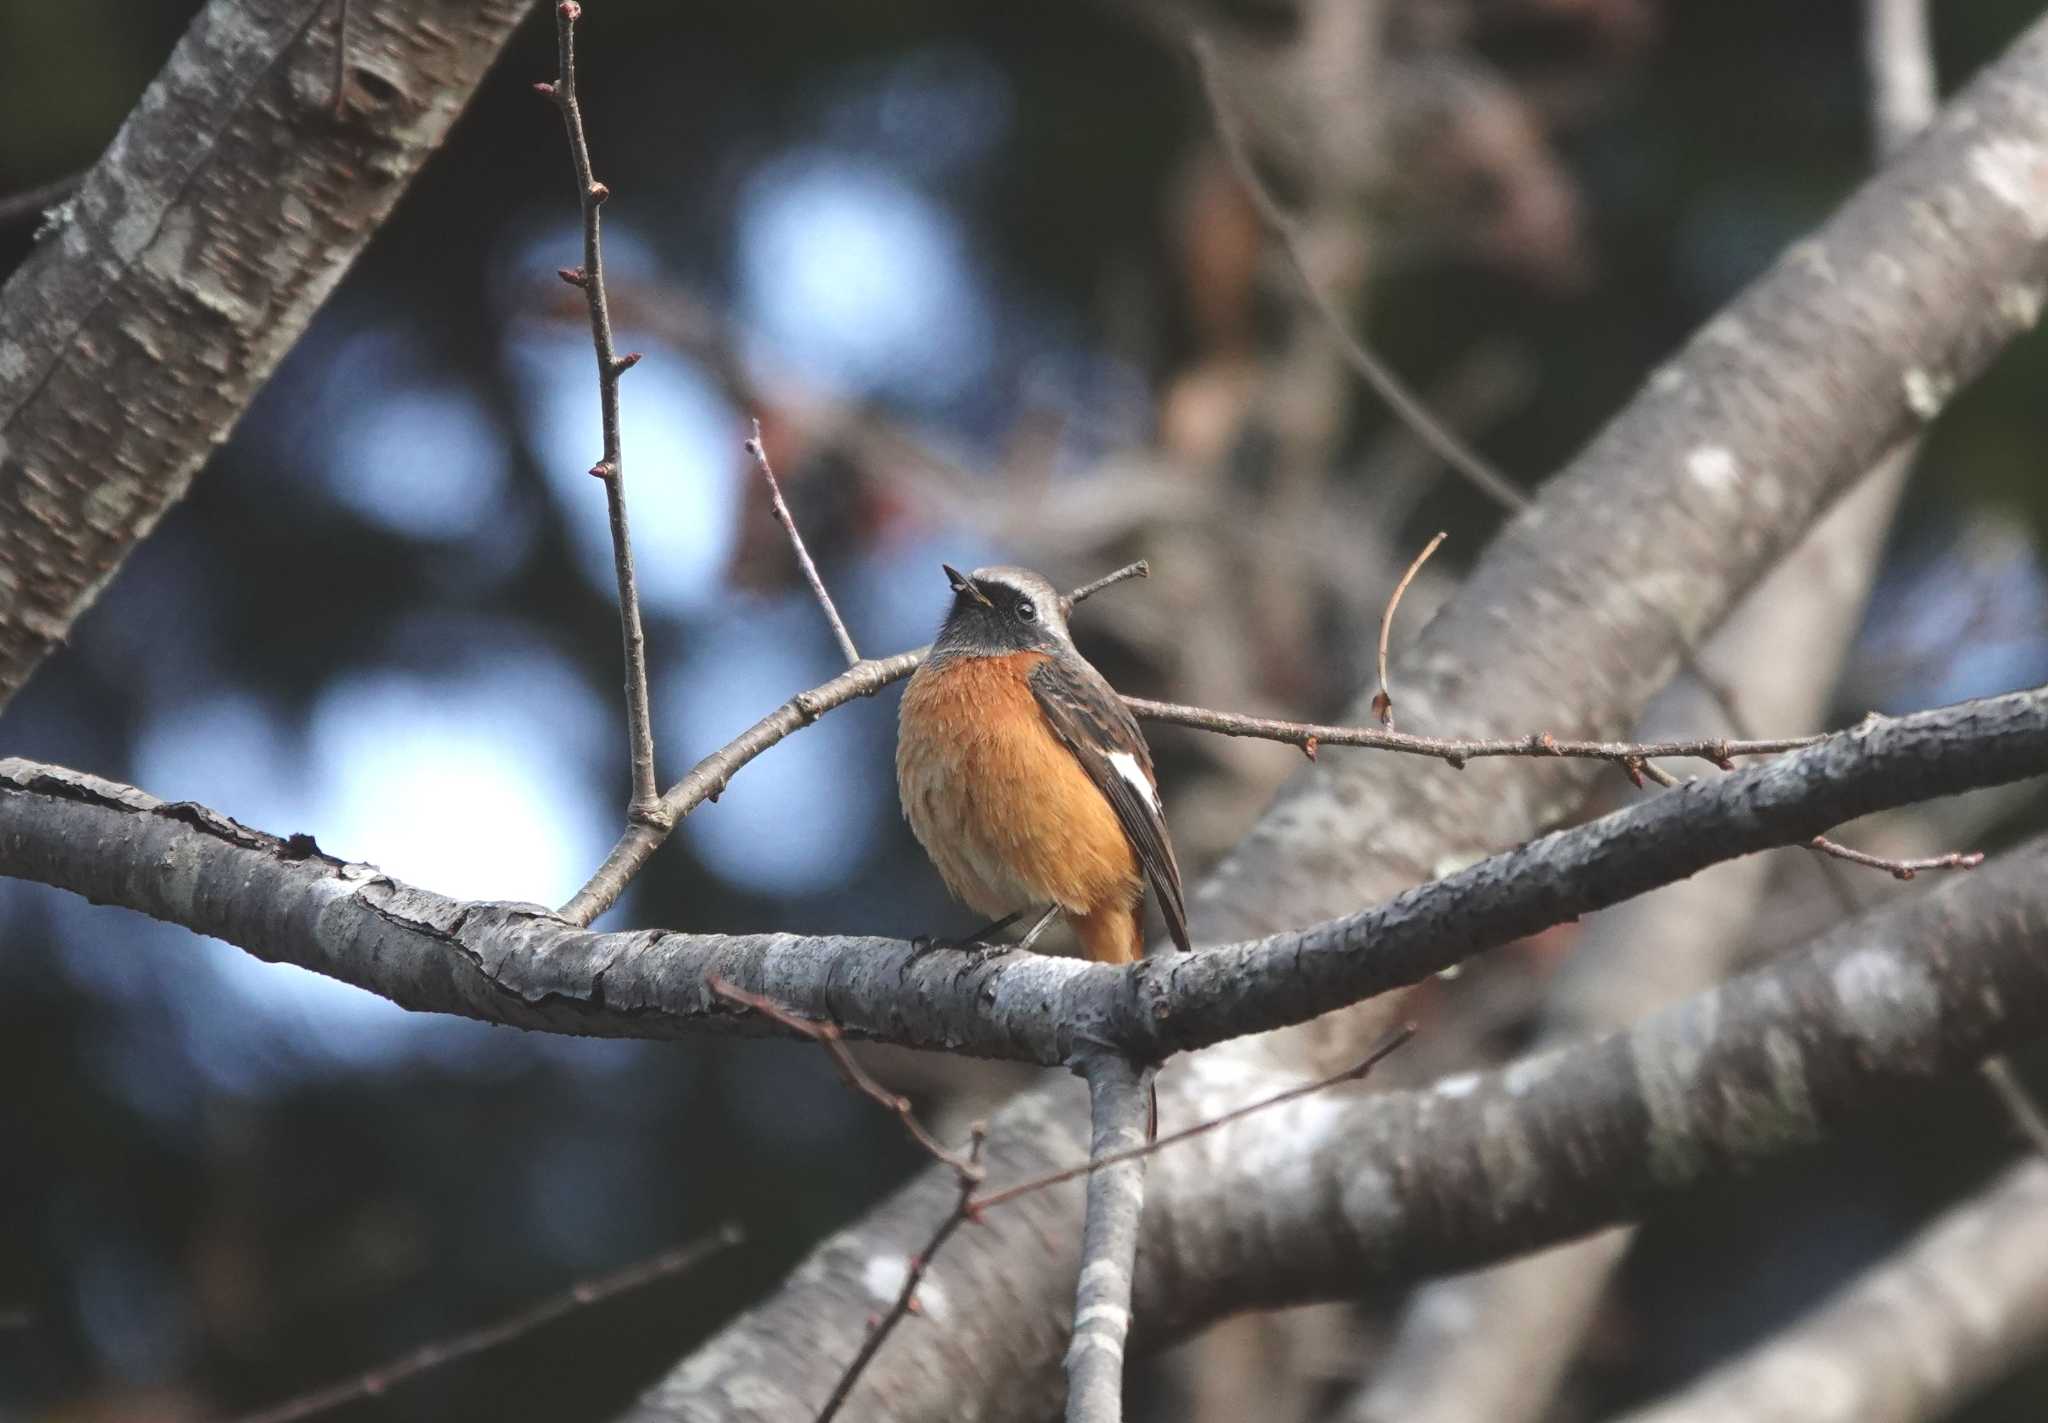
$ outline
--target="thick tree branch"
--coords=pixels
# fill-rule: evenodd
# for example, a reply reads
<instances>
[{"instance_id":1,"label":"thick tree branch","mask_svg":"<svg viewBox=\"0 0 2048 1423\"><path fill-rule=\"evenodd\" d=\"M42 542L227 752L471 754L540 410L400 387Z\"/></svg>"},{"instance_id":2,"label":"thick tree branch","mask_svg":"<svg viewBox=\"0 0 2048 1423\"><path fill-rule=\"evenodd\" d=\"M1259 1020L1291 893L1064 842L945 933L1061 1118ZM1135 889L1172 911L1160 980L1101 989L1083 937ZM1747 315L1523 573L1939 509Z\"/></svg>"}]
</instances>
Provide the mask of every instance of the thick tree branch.
<instances>
[{"instance_id":1,"label":"thick tree branch","mask_svg":"<svg viewBox=\"0 0 2048 1423\"><path fill-rule=\"evenodd\" d=\"M1531 1423L1550 1414L1554 1395L1634 1235L1613 1229L1565 1246L1426 1285L1410 1299L1392 1344L1342 1414L1344 1423ZM1729 731L1740 730L1743 718L1773 726L1812 725L1822 719L1918 442L1911 442L1886 458L1745 601L1702 651L1717 666L1746 668L1741 714L1699 665L1652 704L1646 722L1686 726L1715 724L1702 704L1718 700ZM1764 861L1751 859L1723 865L1596 918L1551 988L1545 1040L1625 1026L1680 994L1698 991L1723 975L1747 940L1766 897L1768 869ZM1866 0L1863 25L1872 128L1880 154L1889 158L1934 117L1938 103L1924 0ZM1995 1058L1984 1067L1993 1084L2002 1083ZM1820 837L1824 853L1853 854Z\"/></svg>"},{"instance_id":2,"label":"thick tree branch","mask_svg":"<svg viewBox=\"0 0 2048 1423\"><path fill-rule=\"evenodd\" d=\"M1301 930L1121 967L1021 954L981 964L882 938L581 931L537 906L457 902L319 854L303 837L282 841L190 804L165 805L135 789L22 760L0 760L0 871L112 902L364 987L403 1005L519 1026L609 1036L668 1037L695 1030L775 1031L778 1025L731 1003L718 984L761 995L794 1013L880 1040L1057 1064L1103 1046L1148 1061L1309 1018L1424 979L1481 950L1620 901L1738 854L1799 842L1845 818L2039 773L2048 765L2048 688L1863 725L1779 760L1693 783L1411 889L1387 903Z\"/></svg>"},{"instance_id":3,"label":"thick tree branch","mask_svg":"<svg viewBox=\"0 0 2048 1423\"><path fill-rule=\"evenodd\" d=\"M1067 1394L1066 1423L1121 1423L1125 1350L1131 1327L1131 1295L1144 1198L1145 1156L1136 1152L1145 1143L1151 1100L1151 1073L1112 1053L1085 1058L1080 1068L1089 1085L1092 1121L1091 1160L1122 1155L1126 1158L1097 1168L1089 1174L1080 1268L1076 1287L1072 1333L1066 1357Z\"/></svg>"},{"instance_id":4,"label":"thick tree branch","mask_svg":"<svg viewBox=\"0 0 2048 1423\"><path fill-rule=\"evenodd\" d=\"M1948 1210L1899 1251L1855 1280L1810 1315L1666 1401L1629 1415L1625 1423L1808 1423L1820 1417L1867 1423L1916 1423L1945 1416L1979 1390L2048 1348L2048 1164L2032 1157L2006 1170L1985 1189Z\"/></svg>"},{"instance_id":5,"label":"thick tree branch","mask_svg":"<svg viewBox=\"0 0 2048 1423\"><path fill-rule=\"evenodd\" d=\"M1631 1030L1533 1056L1498 1072L1464 1074L1419 1091L1306 1097L1212 1132L1155 1159L1138 1256L1134 1344L1153 1347L1227 1311L1354 1296L1363 1282L1437 1273L1571 1238L1682 1201L1702 1184L1806 1150L2048 1029L2048 836L2014 849L1976 876L1947 883L1835 931L1769 966L1675 1006ZM1070 1233L1051 1228L1036 1244L983 1253L962 1236L941 1271L949 1298L976 1287L1007 1303L985 1316L951 1311L936 1343L946 1360L976 1359L971 1397L995 1416L1029 1416L986 1389L1005 1359L1064 1336L1063 1321L1015 1300L1015 1274L1040 1252L1071 1282L1072 1253L1044 1249ZM802 1375L748 1374L748 1392L734 1394L723 1381L730 1366L715 1350L688 1365L633 1416L780 1417L802 1407ZM1074 1149L1059 1114L1035 1093L1004 1112L1012 1131L1044 1131L1055 1153ZM822 1257L839 1268L866 1265L870 1237L865 1230L835 1236ZM923 1221L942 1216L948 1179L912 1187ZM900 1336L885 1373L904 1380L903 1355L923 1356ZM750 1341L773 1301L734 1327ZM1076 1202L1066 1195L1045 1219L1069 1221ZM1018 1138L999 1134L991 1145L1017 1153ZM892 1231L912 1214L889 1212Z\"/></svg>"},{"instance_id":6,"label":"thick tree branch","mask_svg":"<svg viewBox=\"0 0 2048 1423\"><path fill-rule=\"evenodd\" d=\"M1913 1096L2048 1028L2048 836L2009 851L1996 864L1838 928L1763 968L1673 1006L1629 1030L1528 1057L1497 1072L1463 1074L1418 1091L1310 1099L1210 1135L1155 1164L1141 1251L1136 1320L1146 1341L1195 1324L1221 1310L1354 1295L1364 1280L1439 1272L1557 1241L1632 1218L1728 1172L1752 1168L1823 1141L1880 1107L1895 1113Z\"/></svg>"},{"instance_id":7,"label":"thick tree branch","mask_svg":"<svg viewBox=\"0 0 2048 1423\"><path fill-rule=\"evenodd\" d=\"M1525 730L1532 707L1560 737L1622 737L1675 663L1804 532L1819 510L1932 411L1948 377L1965 382L2040 309L2031 298L2048 277L2048 34L2039 22L1957 99L1958 107L1695 338L1489 548L1462 589L1393 665L1408 726L1504 735ZM1303 769L1250 835L1190 900L1197 942L1227 942L1343 913L1531 834L1577 805L1590 773L1584 762L1472 768L1456 778L1421 763L1335 755ZM720 1333L644 1398L636 1419L773 1420L777 1398L822 1393L815 1354L855 1347L835 1310L878 1245L910 1239L945 1208L948 1180L928 1172L815 1254L784 1289ZM880 1366L899 1420L954 1420L971 1397L988 1420L1044 1418L1052 1409L1071 1255L1027 1251L999 1257L994 1243L968 1237L948 1257L951 1279L1001 1290L1002 1315L959 1320L945 1337L903 1341ZM1367 1011L1301 1034L1211 1050L1161 1074L1163 1117L1207 1117L1278 1085L1281 1066L1352 1058L1389 1015ZM1044 1090L1020 1097L992 1124L998 1138L1041 1142L1033 1154L1049 1165L1074 1146L1068 1099ZM1152 1164L1147 1195L1184 1188L1202 1163L1171 1154ZM1042 1198L1031 1217L1053 1239L1067 1218ZM1370 719L1362 698L1345 719Z\"/></svg>"},{"instance_id":8,"label":"thick tree branch","mask_svg":"<svg viewBox=\"0 0 2048 1423\"><path fill-rule=\"evenodd\" d=\"M1483 1270L1428 1283L1409 1300L1394 1339L1341 1417L1345 1423L1529 1423L1550 1415L1556 1389L1596 1316L1609 1275L1624 1259L1632 1232L1614 1230ZM1774 725L1813 725L1824 715L1847 644L1855 629L1905 475L1904 461L1893 457L1832 510L1806 541L1748 597L1703 649L1713 665L1745 668L1741 691L1746 714ZM1725 977L1752 941L1752 924L1765 910L1771 858L1733 860L1592 917L1548 988L1541 1043L1550 1047L1626 1026ZM1709 693L1683 677L1651 704L1642 733L1720 723Z\"/></svg>"},{"instance_id":9,"label":"thick tree branch","mask_svg":"<svg viewBox=\"0 0 2048 1423\"><path fill-rule=\"evenodd\" d=\"M353 7L340 117L334 109L334 29L329 0L212 0L185 35L55 228L0 290L0 707L61 640L129 552L182 493L443 138L530 0L395 0Z\"/></svg>"}]
</instances>

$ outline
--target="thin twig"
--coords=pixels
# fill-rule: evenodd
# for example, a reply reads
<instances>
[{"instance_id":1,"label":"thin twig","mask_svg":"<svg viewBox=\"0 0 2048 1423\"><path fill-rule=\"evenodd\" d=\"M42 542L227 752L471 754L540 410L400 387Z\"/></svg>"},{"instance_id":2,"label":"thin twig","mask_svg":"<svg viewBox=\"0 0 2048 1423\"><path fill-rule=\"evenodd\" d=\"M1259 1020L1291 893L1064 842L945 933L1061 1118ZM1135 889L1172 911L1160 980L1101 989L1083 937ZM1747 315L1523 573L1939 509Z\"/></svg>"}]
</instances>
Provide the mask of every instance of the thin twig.
<instances>
[{"instance_id":1,"label":"thin twig","mask_svg":"<svg viewBox=\"0 0 2048 1423\"><path fill-rule=\"evenodd\" d=\"M1921 871L1947 869L1975 869L1984 862L1984 852L1952 852L1942 855L1909 859L1890 858L1852 849L1823 836L1817 836L1807 843L1811 849L1839 860L1882 870L1903 881L1913 879Z\"/></svg>"},{"instance_id":2,"label":"thin twig","mask_svg":"<svg viewBox=\"0 0 2048 1423\"><path fill-rule=\"evenodd\" d=\"M1518 511L1528 506L1529 498L1439 420L1407 383L1353 331L1347 318L1316 279L1305 254L1297 221L1281 207L1258 173L1235 109L1224 89L1212 42L1199 33L1190 40L1203 89L1227 162L1264 224L1278 239L1313 310L1329 330L1349 363L1390 409L1429 448L1475 487L1506 509Z\"/></svg>"},{"instance_id":3,"label":"thin twig","mask_svg":"<svg viewBox=\"0 0 2048 1423\"><path fill-rule=\"evenodd\" d=\"M687 1271L716 1254L740 1243L744 1234L736 1224L727 1224L712 1234L610 1274L576 1284L569 1289L497 1323L418 1350L343 1383L316 1390L266 1410L240 1418L237 1423L292 1423L360 1400L378 1397L423 1373L501 1345L575 1311Z\"/></svg>"},{"instance_id":4,"label":"thin twig","mask_svg":"<svg viewBox=\"0 0 2048 1423\"><path fill-rule=\"evenodd\" d=\"M1734 758L1775 755L1808 747L1826 739L1824 735L1752 740L1709 738L1640 743L1569 740L1542 733L1506 738L1465 739L1427 736L1368 726L1316 724L1250 716L1127 696L1124 703L1141 719L1228 735L1271 740L1303 747L1333 745L1366 748L1432 757L1459 768L1469 760L1504 756L1601 760L1626 767L1657 756L1704 759L1726 770Z\"/></svg>"},{"instance_id":5,"label":"thin twig","mask_svg":"<svg viewBox=\"0 0 2048 1423\"><path fill-rule=\"evenodd\" d=\"M1463 739L1423 736L1374 727L1313 724L1250 716L1127 696L1123 701L1139 718L1226 735L1265 739L1299 746L1312 758L1324 743L1434 757L1458 769L1471 759L1508 756L1553 757L1602 760L1622 767L1632 778L1651 777L1668 786L1678 782L1648 761L1655 756L1699 758L1726 769L1734 758L1780 754L1816 744L1825 736L1740 740L1714 738L1648 743L1561 740L1543 732L1515 738ZM863 661L822 685L799 694L700 762L625 833L589 881L557 913L566 921L585 926L611 906L680 821L704 801L715 800L737 771L786 737L828 712L911 675L930 649L920 648L885 659ZM1069 604L1141 573L1141 562L1074 591Z\"/></svg>"},{"instance_id":6,"label":"thin twig","mask_svg":"<svg viewBox=\"0 0 2048 1423\"><path fill-rule=\"evenodd\" d=\"M972 1201L972 1210L977 1215L1039 1191L1053 1187L1125 1161L1148 1156L1244 1118L1346 1082L1363 1080L1378 1064L1409 1041L1417 1032L1414 1023L1405 1023L1383 1034L1360 1061L1329 1076L1303 1083L1180 1130L1160 1136L1151 1142L1096 1158L1010 1186Z\"/></svg>"},{"instance_id":7,"label":"thin twig","mask_svg":"<svg viewBox=\"0 0 2048 1423\"><path fill-rule=\"evenodd\" d=\"M936 1160L962 1174L975 1173L978 1182L978 1167L944 1147L918 1120L908 1099L883 1086L863 1069L846 1046L842 1030L835 1024L802 1018L768 998L737 987L714 975L705 982L710 991L720 997L747 1007L825 1046L849 1086L896 1115L913 1141Z\"/></svg>"},{"instance_id":8,"label":"thin twig","mask_svg":"<svg viewBox=\"0 0 2048 1423\"><path fill-rule=\"evenodd\" d=\"M86 174L82 171L64 176L33 188L0 197L0 232L31 220L40 220L48 209L60 205L74 195L82 185Z\"/></svg>"},{"instance_id":9,"label":"thin twig","mask_svg":"<svg viewBox=\"0 0 2048 1423\"><path fill-rule=\"evenodd\" d=\"M574 897L557 910L560 917L574 924L587 925L611 906L682 819L707 800L715 801L737 771L788 736L828 712L910 676L930 649L926 646L887 658L864 660L825 683L795 696L730 742L702 759L627 829L602 864ZM1129 578L1144 576L1141 561L1075 590L1067 599L1069 606Z\"/></svg>"},{"instance_id":10,"label":"thin twig","mask_svg":"<svg viewBox=\"0 0 2048 1423\"><path fill-rule=\"evenodd\" d=\"M575 86L574 32L582 8L573 0L557 4L559 76L556 82L535 84L536 91L552 99L562 114L578 185L584 232L584 263L580 269L560 269L562 280L585 291L597 367L602 421L603 455L589 472L603 481L606 493L620 606L632 790L628 817L638 823L656 812L657 794L644 636L625 500L618 379L640 359L639 353L616 354L604 282L599 212L610 190L596 180Z\"/></svg>"},{"instance_id":11,"label":"thin twig","mask_svg":"<svg viewBox=\"0 0 2048 1423\"><path fill-rule=\"evenodd\" d=\"M955 1207L940 1223L922 1249L907 1260L904 1283L887 1313L872 1321L859 1350L843 1372L834 1389L816 1417L815 1423L830 1423L891 1331L908 1315L917 1311L916 1294L935 1256L961 1224L971 1217L970 1201L981 1174L980 1162L988 1130L985 1122L973 1123L965 1170L957 1171L959 1189Z\"/></svg>"},{"instance_id":12,"label":"thin twig","mask_svg":"<svg viewBox=\"0 0 2048 1423\"><path fill-rule=\"evenodd\" d=\"M1149 578L1150 571L1148 562L1142 559L1133 562L1076 589L1062 600L1063 612L1071 613L1072 607L1100 592L1128 580Z\"/></svg>"},{"instance_id":13,"label":"thin twig","mask_svg":"<svg viewBox=\"0 0 2048 1423\"><path fill-rule=\"evenodd\" d=\"M2019 1079L2007 1057L2001 1055L1986 1059L1980 1070L2015 1128L2035 1151L2048 1157L2048 1115L2027 1085Z\"/></svg>"},{"instance_id":14,"label":"thin twig","mask_svg":"<svg viewBox=\"0 0 2048 1423\"><path fill-rule=\"evenodd\" d=\"M824 613L850 667L860 664L860 654L824 583L789 510L766 451L760 421L755 418L752 423L753 435L745 444L745 449L753 458L768 487L775 515L786 531L801 569Z\"/></svg>"},{"instance_id":15,"label":"thin twig","mask_svg":"<svg viewBox=\"0 0 2048 1423\"><path fill-rule=\"evenodd\" d=\"M1392 591L1382 616L1379 633L1377 667L1380 686L1370 705L1384 728L1393 729L1393 705L1388 676L1388 651L1392 624L1396 609L1409 586L1422 567L1447 536L1447 531L1439 531L1413 560Z\"/></svg>"},{"instance_id":16,"label":"thin twig","mask_svg":"<svg viewBox=\"0 0 2048 1423\"><path fill-rule=\"evenodd\" d=\"M1065 1364L1068 1386L1065 1414L1066 1423L1122 1423L1123 1362L1130 1325L1133 1279L1144 1196L1144 1158L1126 1154L1144 1145L1151 1100L1151 1071L1113 1053L1092 1055L1079 1066L1089 1086L1091 1109L1091 1158L1101 1163L1089 1175L1071 1334Z\"/></svg>"},{"instance_id":17,"label":"thin twig","mask_svg":"<svg viewBox=\"0 0 2048 1423\"><path fill-rule=\"evenodd\" d=\"M1096 1112L1090 1159L985 1196L976 1195L984 1179L982 1157L988 1129L984 1122L974 1123L965 1155L946 1149L917 1119L908 1101L874 1081L851 1056L838 1025L802 1018L766 996L751 993L715 976L706 981L711 993L761 1014L828 1049L850 1087L895 1114L918 1147L953 1172L959 1187L955 1205L919 1252L908 1258L904 1283L889 1311L871 1322L865 1339L816 1417L816 1423L830 1423L889 1334L916 1306L916 1293L937 1254L964 1221L1033 1193L1135 1161L1250 1115L1348 1081L1359 1080L1416 1033L1413 1023L1385 1034L1361 1061L1339 1072L1296 1086L1153 1141L1142 1143L1144 1115L1150 1102L1149 1071L1129 1073L1135 1087L1128 1110ZM1101 1349L1115 1354L1119 1379L1122 1341L1128 1327L1129 1261L1125 1260L1120 1291L1109 1270L1083 1271L1077 1290L1075 1341L1080 1345L1085 1330L1094 1343L1080 1353ZM1090 1375L1090 1385L1078 1391L1096 1411L1068 1416L1115 1421L1117 1413L1101 1411L1108 1385ZM1131 1196L1132 1182L1124 1181L1113 1190L1090 1183L1089 1221L1098 1219L1098 1196L1109 1190L1122 1203ZM1090 1061L1091 1099L1100 1096L1092 1073L1130 1065L1112 1056ZM1134 1233L1138 1200L1130 1199L1130 1225ZM1125 1147L1113 1144L1126 1134L1139 1143Z\"/></svg>"}]
</instances>

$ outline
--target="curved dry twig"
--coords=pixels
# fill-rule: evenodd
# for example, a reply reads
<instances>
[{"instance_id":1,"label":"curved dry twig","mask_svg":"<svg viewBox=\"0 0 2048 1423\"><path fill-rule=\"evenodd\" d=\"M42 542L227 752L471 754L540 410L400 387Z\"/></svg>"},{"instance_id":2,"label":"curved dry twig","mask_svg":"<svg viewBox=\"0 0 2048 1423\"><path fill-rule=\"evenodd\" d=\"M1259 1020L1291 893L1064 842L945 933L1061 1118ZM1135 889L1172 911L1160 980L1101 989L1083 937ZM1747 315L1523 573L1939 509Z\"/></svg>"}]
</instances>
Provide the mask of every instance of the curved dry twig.
<instances>
[{"instance_id":1,"label":"curved dry twig","mask_svg":"<svg viewBox=\"0 0 2048 1423\"><path fill-rule=\"evenodd\" d=\"M1381 619L1377 650L1378 690L1371 702L1371 707L1383 727L1393 730L1393 704L1388 675L1388 652L1393 618L1402 598L1422 567L1447 537L1447 532L1439 531L1427 544L1406 569L1390 594Z\"/></svg>"}]
</instances>

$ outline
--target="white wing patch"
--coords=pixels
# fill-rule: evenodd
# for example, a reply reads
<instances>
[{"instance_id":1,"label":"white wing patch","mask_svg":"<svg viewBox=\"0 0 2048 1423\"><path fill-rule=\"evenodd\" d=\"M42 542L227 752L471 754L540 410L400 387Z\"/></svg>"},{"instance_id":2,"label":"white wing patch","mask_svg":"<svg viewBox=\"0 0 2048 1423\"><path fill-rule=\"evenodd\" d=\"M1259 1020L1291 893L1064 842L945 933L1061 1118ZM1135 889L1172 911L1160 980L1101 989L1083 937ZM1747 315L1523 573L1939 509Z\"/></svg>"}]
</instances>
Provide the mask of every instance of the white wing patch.
<instances>
[{"instance_id":1,"label":"white wing patch","mask_svg":"<svg viewBox=\"0 0 2048 1423\"><path fill-rule=\"evenodd\" d=\"M1146 801L1156 812L1162 808L1155 788L1134 755L1129 752L1120 750L1110 752L1107 759L1120 776L1140 792Z\"/></svg>"}]
</instances>

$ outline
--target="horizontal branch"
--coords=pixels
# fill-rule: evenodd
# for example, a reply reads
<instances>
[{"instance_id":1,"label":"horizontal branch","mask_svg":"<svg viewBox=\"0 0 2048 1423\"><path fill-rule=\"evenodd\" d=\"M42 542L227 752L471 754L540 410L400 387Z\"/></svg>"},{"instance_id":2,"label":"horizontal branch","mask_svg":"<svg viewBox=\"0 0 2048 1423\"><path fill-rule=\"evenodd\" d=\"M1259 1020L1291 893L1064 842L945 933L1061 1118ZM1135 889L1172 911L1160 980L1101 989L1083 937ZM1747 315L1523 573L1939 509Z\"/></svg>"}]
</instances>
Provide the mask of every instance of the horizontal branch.
<instances>
[{"instance_id":1,"label":"horizontal branch","mask_svg":"<svg viewBox=\"0 0 2048 1423\"><path fill-rule=\"evenodd\" d=\"M1558 736L1620 738L1675 665L1853 481L1932 413L1928 395L1966 386L2039 310L2027 296L2048 280L2048 229L2033 219L2048 203L2048 20L2040 20L1964 89L1934 127L1691 338L1488 546L1459 589L1390 666L1409 723L1500 735L1524 731L1533 707ZM1226 943L1343 914L1560 822L1580 805L1596 763L1556 760L1447 776L1421 759L1348 756L1300 767L1253 830L1189 897L1196 942ZM988 1423L1046 1419L1056 1409L1061 1333L1051 1328L1071 1290L1073 1255L1058 1244L1078 1203L1046 1194L1014 1226L1033 1247L977 1234L955 1243L941 1277L954 1296L988 1302L956 1313L945 1330L900 1334L870 1381L899 1423L938 1423L972 1412ZM702 1345L648 1390L630 1416L638 1423L774 1423L829 1387L831 1362L854 1348L860 1322L844 1317L876 1252L911 1248L948 1205L951 1181L929 1169L816 1250L781 1288ZM1393 1015L1378 1008L1302 1033L1244 1040L1169 1067L1159 1078L1163 1120L1203 1119L1269 1092L1307 1060L1316 1072L1354 1055ZM993 1121L992 1149L1025 1158L1030 1175L1078 1151L1069 1085L1062 1082L1014 1098ZM1167 1154L1147 1173L1153 1190L1179 1191L1210 1161ZM1181 1253L1184 1242L1148 1234L1140 1264ZM1362 694L1342 719L1371 719Z\"/></svg>"},{"instance_id":2,"label":"horizontal branch","mask_svg":"<svg viewBox=\"0 0 2048 1423\"><path fill-rule=\"evenodd\" d=\"M1763 968L1679 1003L1630 1029L1535 1055L1495 1072L1462 1074L1423 1090L1308 1099L1200 1139L1171 1170L1155 1172L1142 1245L1137 1314L1144 1331L1180 1332L1220 1311L1355 1295L1364 1281L1442 1273L1563 1240L1642 1215L1707 1182L1781 1158L1826 1139L2048 1029L2048 837L2038 837L1973 876L1953 880L1839 928Z\"/></svg>"},{"instance_id":3,"label":"horizontal branch","mask_svg":"<svg viewBox=\"0 0 2048 1423\"><path fill-rule=\"evenodd\" d=\"M1745 740L1715 737L1639 742L1560 739L1542 731L1522 736L1465 739L1404 733L1381 727L1306 723L1220 712L1177 704L1125 696L1126 705L1141 719L1233 736L1274 740L1314 751L1327 745L1366 748L1437 758L1458 769L1472 759L1507 757L1550 757L1597 760L1627 767L1658 757L1702 759L1729 770L1734 758L1776 755L1810 746L1824 739L1821 735Z\"/></svg>"},{"instance_id":4,"label":"horizontal branch","mask_svg":"<svg viewBox=\"0 0 2048 1423\"><path fill-rule=\"evenodd\" d=\"M867 1038L1052 1064L1105 1045L1145 1061L1308 1018L1432 975L1475 953L1678 879L1725 858L1803 841L1833 824L1878 810L2040 773L2048 764L2048 688L1861 725L1786 757L1651 797L1589 824L1552 834L1401 894L1386 904L1305 929L1121 968L1025 953L970 967L957 953L922 953L904 940L773 934L589 933L533 905L458 902L320 854L307 836L279 840L192 804L164 804L132 788L29 762L0 760L0 871L122 905L370 990L403 1005L531 1028L607 1036L670 1037L694 1031L780 1032L778 1025L731 1003L714 980Z\"/></svg>"}]
</instances>

